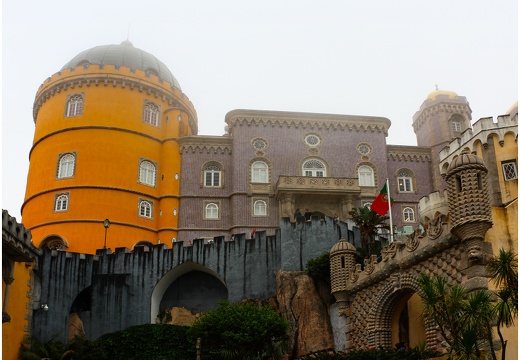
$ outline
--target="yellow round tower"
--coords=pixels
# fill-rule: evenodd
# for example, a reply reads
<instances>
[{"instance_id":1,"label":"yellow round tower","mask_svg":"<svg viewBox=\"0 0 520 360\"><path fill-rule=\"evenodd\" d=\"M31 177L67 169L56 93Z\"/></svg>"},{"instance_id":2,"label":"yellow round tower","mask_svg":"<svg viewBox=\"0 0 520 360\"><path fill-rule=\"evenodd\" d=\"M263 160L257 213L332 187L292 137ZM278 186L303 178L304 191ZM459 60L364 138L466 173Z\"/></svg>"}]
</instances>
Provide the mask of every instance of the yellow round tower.
<instances>
[{"instance_id":1,"label":"yellow round tower","mask_svg":"<svg viewBox=\"0 0 520 360\"><path fill-rule=\"evenodd\" d=\"M22 209L23 224L30 229L35 246L64 249L76 252L92 253L101 248L132 247L138 243L147 245L168 242L177 235L179 199L180 161L178 138L197 134L197 116L194 108L167 67L154 56L133 46L130 42L125 41L119 45L98 46L80 53L42 84L37 92L34 104L35 135L31 152L25 199Z\"/></svg>"}]
</instances>

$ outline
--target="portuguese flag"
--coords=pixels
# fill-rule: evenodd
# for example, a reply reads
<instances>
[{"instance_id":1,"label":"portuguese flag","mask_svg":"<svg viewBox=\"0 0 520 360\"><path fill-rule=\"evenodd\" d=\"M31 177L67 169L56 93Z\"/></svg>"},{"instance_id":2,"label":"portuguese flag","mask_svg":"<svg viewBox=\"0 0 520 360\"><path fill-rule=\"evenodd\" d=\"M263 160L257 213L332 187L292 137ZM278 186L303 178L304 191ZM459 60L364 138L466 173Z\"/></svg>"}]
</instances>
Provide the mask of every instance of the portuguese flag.
<instances>
[{"instance_id":1,"label":"portuguese flag","mask_svg":"<svg viewBox=\"0 0 520 360\"><path fill-rule=\"evenodd\" d=\"M381 216L384 216L388 211L391 205L391 202L389 205L388 199L388 195L387 184L385 183L379 194L373 202L370 208L375 212ZM393 200L392 198L391 201Z\"/></svg>"}]
</instances>

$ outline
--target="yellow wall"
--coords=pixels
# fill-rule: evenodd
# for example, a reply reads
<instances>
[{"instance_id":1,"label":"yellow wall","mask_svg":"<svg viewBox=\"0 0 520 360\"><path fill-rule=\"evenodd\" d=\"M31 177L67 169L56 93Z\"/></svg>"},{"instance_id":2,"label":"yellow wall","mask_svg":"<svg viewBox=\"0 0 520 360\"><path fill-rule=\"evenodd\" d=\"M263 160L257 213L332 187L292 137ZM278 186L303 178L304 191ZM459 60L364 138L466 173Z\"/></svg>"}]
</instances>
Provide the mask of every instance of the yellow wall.
<instances>
[{"instance_id":1,"label":"yellow wall","mask_svg":"<svg viewBox=\"0 0 520 360\"><path fill-rule=\"evenodd\" d=\"M180 154L177 138L192 134L193 124L197 122L195 110L185 95L178 89L172 89L169 84L136 70L135 74L124 68L116 70L110 65L101 70L96 65L87 70L80 66L73 71L67 70L54 75L41 86L36 98L36 105L42 97L46 99L37 109L36 126L28 176L25 201L22 210L22 219L25 226L31 230L33 241L37 247L47 236L58 235L68 243L68 251L92 253L103 246L105 231L102 223L107 217L112 223L107 232L107 247L131 247L139 241L145 240L153 243L168 242L177 234L178 218L173 211L179 208L179 177L175 180L175 174L180 175ZM59 155L70 151L76 155L74 176L66 179L56 179ZM138 182L140 159L150 160L157 165L156 182L155 188ZM159 128L142 122L144 100L150 101L160 106L161 116ZM76 93L84 94L84 108L83 115L65 118L67 96ZM54 202L56 194L66 191L69 195L68 211L54 213ZM138 216L139 199L153 201L153 219ZM47 97L46 92L65 81L82 80L82 85L54 91ZM149 86L153 90L139 89L138 85L131 86L132 81ZM113 80L119 81L125 76L125 86L113 85ZM108 79L106 84L102 81L95 84L96 79Z\"/></svg>"},{"instance_id":2,"label":"yellow wall","mask_svg":"<svg viewBox=\"0 0 520 360\"><path fill-rule=\"evenodd\" d=\"M2 324L2 360L13 360L18 359L19 348L23 340L27 335L25 328L28 324L26 317L29 313L29 309L27 307L29 303L27 295L30 289L28 285L30 278L31 266L28 266L24 263L14 263L14 280L11 285L9 290L7 312L11 316L11 321ZM5 283L3 283L2 293L2 297L4 301L5 287Z\"/></svg>"},{"instance_id":3,"label":"yellow wall","mask_svg":"<svg viewBox=\"0 0 520 360\"><path fill-rule=\"evenodd\" d=\"M423 306L419 295L415 294L409 294L404 296L397 304L391 320L392 336L392 346L399 342L400 342L399 335L399 317L406 304L408 307L409 333L409 344L410 348L416 347L420 344L426 342L425 322L422 314L423 310Z\"/></svg>"}]
</instances>

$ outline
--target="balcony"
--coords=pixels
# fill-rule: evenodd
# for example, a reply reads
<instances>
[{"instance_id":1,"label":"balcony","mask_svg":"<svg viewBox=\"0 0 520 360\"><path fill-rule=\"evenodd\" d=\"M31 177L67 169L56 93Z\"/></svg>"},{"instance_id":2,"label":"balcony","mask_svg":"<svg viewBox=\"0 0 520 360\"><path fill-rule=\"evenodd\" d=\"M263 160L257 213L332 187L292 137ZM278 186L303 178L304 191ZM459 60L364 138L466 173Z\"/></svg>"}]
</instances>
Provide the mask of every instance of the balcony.
<instances>
[{"instance_id":1,"label":"balcony","mask_svg":"<svg viewBox=\"0 0 520 360\"><path fill-rule=\"evenodd\" d=\"M329 177L316 177L294 176L280 176L276 185L276 197L278 198L283 195L302 195L304 194L342 196L347 195L359 195L361 192L357 178Z\"/></svg>"}]
</instances>

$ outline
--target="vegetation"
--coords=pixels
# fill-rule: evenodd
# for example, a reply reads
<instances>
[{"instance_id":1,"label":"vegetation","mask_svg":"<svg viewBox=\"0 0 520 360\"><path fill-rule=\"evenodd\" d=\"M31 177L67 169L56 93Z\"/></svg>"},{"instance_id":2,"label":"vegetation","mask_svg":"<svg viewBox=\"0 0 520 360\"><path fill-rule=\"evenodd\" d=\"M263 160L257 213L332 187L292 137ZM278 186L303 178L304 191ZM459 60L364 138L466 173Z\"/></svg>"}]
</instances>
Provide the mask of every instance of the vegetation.
<instances>
[{"instance_id":1,"label":"vegetation","mask_svg":"<svg viewBox=\"0 0 520 360\"><path fill-rule=\"evenodd\" d=\"M489 271L497 290L495 293L496 297L496 301L493 308L493 317L496 321L497 332L500 339L502 350L502 360L505 360L506 354L507 340L504 339L500 329L504 326L508 327L514 325L514 320L518 314L518 262L516 254L511 249L507 250L501 248L498 256L491 261L488 266Z\"/></svg>"},{"instance_id":2,"label":"vegetation","mask_svg":"<svg viewBox=\"0 0 520 360\"><path fill-rule=\"evenodd\" d=\"M283 349L287 339L288 323L269 306L250 303L244 303L233 305L222 301L217 308L208 312L195 321L189 332L192 343L197 338L201 338L202 350L202 359L221 359L262 359L268 356L278 357Z\"/></svg>"},{"instance_id":3,"label":"vegetation","mask_svg":"<svg viewBox=\"0 0 520 360\"><path fill-rule=\"evenodd\" d=\"M359 229L362 244L361 255L365 256L369 256L373 254L378 255L380 254L380 248L379 244L376 244L374 240L376 235L380 229L390 229L389 225L385 222L390 218L387 216L381 216L367 207L362 207L358 208L355 208L348 213L352 218L353 221Z\"/></svg>"},{"instance_id":4,"label":"vegetation","mask_svg":"<svg viewBox=\"0 0 520 360\"><path fill-rule=\"evenodd\" d=\"M430 359L441 355L437 352L432 350L427 350L423 347L419 347L403 351L399 351L381 348L369 350L354 350L347 353L326 351L320 352L303 357L301 360L417 360Z\"/></svg>"},{"instance_id":5,"label":"vegetation","mask_svg":"<svg viewBox=\"0 0 520 360\"><path fill-rule=\"evenodd\" d=\"M431 277L422 273L418 281L420 288L419 295L425 308L424 312L426 316L433 320L439 328L444 339L450 345L450 354L461 360L468 359L481 359L481 353L482 339L487 340L488 346L492 347L492 335L489 321L492 316L492 308L491 293L486 290L477 290L467 294L461 285L449 285L444 277L438 275Z\"/></svg>"},{"instance_id":6,"label":"vegetation","mask_svg":"<svg viewBox=\"0 0 520 360\"><path fill-rule=\"evenodd\" d=\"M321 279L325 281L329 286L331 281L330 266L330 256L329 252L326 252L321 255L315 258L309 260L306 265L306 274L310 276L311 278L316 279Z\"/></svg>"},{"instance_id":7,"label":"vegetation","mask_svg":"<svg viewBox=\"0 0 520 360\"><path fill-rule=\"evenodd\" d=\"M85 338L77 337L71 341L65 344L55 339L53 339L43 343L33 336L28 339L28 344L22 344L20 351L20 359L33 360L47 359L58 360L64 359L85 360L100 360L109 359L104 349L97 342L89 340Z\"/></svg>"}]
</instances>

